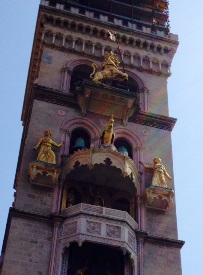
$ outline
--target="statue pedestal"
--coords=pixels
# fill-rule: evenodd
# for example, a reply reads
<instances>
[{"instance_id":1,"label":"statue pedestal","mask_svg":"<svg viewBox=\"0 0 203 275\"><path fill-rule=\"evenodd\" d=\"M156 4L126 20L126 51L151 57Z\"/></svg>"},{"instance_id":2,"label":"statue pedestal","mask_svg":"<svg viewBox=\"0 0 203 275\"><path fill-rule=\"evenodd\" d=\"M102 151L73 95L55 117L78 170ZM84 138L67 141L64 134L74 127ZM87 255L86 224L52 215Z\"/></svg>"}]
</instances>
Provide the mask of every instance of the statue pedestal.
<instances>
[{"instance_id":1,"label":"statue pedestal","mask_svg":"<svg viewBox=\"0 0 203 275\"><path fill-rule=\"evenodd\" d=\"M35 162L31 162L29 166L29 170L30 182L35 185L43 186L47 187L52 188L58 183L58 178L61 171L61 169L55 165L50 165L45 163Z\"/></svg>"},{"instance_id":2,"label":"statue pedestal","mask_svg":"<svg viewBox=\"0 0 203 275\"><path fill-rule=\"evenodd\" d=\"M173 201L174 196L174 192L172 189L160 187L158 186L151 186L147 188L146 189L146 204L147 208L150 208L155 210L162 211L166 212L170 207L172 207L174 200Z\"/></svg>"}]
</instances>

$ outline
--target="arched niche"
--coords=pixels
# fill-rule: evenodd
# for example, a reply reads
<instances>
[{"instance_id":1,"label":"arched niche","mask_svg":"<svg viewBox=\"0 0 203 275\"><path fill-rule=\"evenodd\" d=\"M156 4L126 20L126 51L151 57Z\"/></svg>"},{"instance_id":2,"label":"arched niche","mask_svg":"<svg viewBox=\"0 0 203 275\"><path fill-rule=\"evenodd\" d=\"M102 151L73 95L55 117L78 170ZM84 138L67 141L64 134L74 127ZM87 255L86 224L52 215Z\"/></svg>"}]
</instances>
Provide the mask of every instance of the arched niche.
<instances>
[{"instance_id":1,"label":"arched niche","mask_svg":"<svg viewBox=\"0 0 203 275\"><path fill-rule=\"evenodd\" d=\"M78 80L79 82L83 79L89 79L89 77L93 70L91 66L93 62L93 61L86 59L75 59L77 60L72 60L67 63L62 70L61 85L60 84L61 87L60 88L62 92L69 93L72 91L73 87L71 87L71 84L72 86L74 82L76 84Z\"/></svg>"},{"instance_id":2,"label":"arched niche","mask_svg":"<svg viewBox=\"0 0 203 275\"><path fill-rule=\"evenodd\" d=\"M69 154L72 154L79 149L81 149L90 148L91 140L91 138L89 132L85 129L81 127L77 127L79 128L75 128L71 133L70 142L69 150Z\"/></svg>"},{"instance_id":3,"label":"arched niche","mask_svg":"<svg viewBox=\"0 0 203 275\"><path fill-rule=\"evenodd\" d=\"M82 118L80 117L76 118L74 118L67 121L61 126L62 132L63 133L62 138L65 142L65 144L62 149L61 154L64 154L69 155L70 151L69 153L70 144L72 133L78 129L82 129L89 135L90 139L87 143L88 146L91 147L97 148L99 145L101 133L100 128L91 120L85 117Z\"/></svg>"},{"instance_id":4,"label":"arched niche","mask_svg":"<svg viewBox=\"0 0 203 275\"><path fill-rule=\"evenodd\" d=\"M143 144L139 136L135 133L126 128L123 127L119 127L114 129L116 139L115 139L114 145L116 146L115 141L116 143L116 140L125 141L127 145L128 144L129 144L129 148L132 155L129 155L130 158L132 158L136 166L138 167L138 165L140 158L141 149L143 145Z\"/></svg>"},{"instance_id":5,"label":"arched niche","mask_svg":"<svg viewBox=\"0 0 203 275\"><path fill-rule=\"evenodd\" d=\"M121 151L123 151L120 149L125 148L127 151L128 155L132 160L133 158L133 149L131 144L124 138L121 137L116 139L115 138L114 145L117 149L118 151L122 153Z\"/></svg>"},{"instance_id":6,"label":"arched niche","mask_svg":"<svg viewBox=\"0 0 203 275\"><path fill-rule=\"evenodd\" d=\"M76 88L82 85L82 84L84 80L90 80L90 75L92 72L92 67L89 65L85 64L81 64L81 65L76 66L73 70L71 74L70 87L70 93L75 93Z\"/></svg>"}]
</instances>

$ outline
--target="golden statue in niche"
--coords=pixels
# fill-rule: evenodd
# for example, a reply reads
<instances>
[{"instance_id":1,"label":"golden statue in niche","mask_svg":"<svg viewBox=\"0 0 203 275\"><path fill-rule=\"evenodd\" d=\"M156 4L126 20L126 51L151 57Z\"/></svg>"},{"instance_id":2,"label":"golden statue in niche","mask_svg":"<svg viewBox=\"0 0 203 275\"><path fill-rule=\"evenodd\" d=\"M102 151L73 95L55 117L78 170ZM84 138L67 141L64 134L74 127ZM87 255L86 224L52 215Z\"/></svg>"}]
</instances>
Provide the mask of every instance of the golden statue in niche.
<instances>
[{"instance_id":1,"label":"golden statue in niche","mask_svg":"<svg viewBox=\"0 0 203 275\"><path fill-rule=\"evenodd\" d=\"M112 51L110 53L106 52L104 56L104 60L102 64L102 69L101 71L97 71L99 68L97 64L93 63L92 65L93 69L93 73L90 75L90 79L91 77L95 83L101 84L103 80L105 80L109 79L119 81L123 81L128 79L128 75L118 69L120 63L116 57L116 53L115 55Z\"/></svg>"},{"instance_id":2,"label":"golden statue in niche","mask_svg":"<svg viewBox=\"0 0 203 275\"><path fill-rule=\"evenodd\" d=\"M105 129L102 134L101 139L101 144L104 145L109 145L113 144L113 143L115 136L114 132L113 131L113 125L114 123L113 114L111 118L109 121L106 125Z\"/></svg>"},{"instance_id":3,"label":"golden statue in niche","mask_svg":"<svg viewBox=\"0 0 203 275\"><path fill-rule=\"evenodd\" d=\"M152 161L154 162L153 165L149 165L145 164L144 163L140 161L140 164L142 164L144 168L149 169L153 169L154 171L153 177L152 180L152 186L157 186L161 187L168 188L165 177L166 177L170 180L172 180L172 179L166 170L166 169L162 163L161 165L161 159L157 157Z\"/></svg>"},{"instance_id":4,"label":"golden statue in niche","mask_svg":"<svg viewBox=\"0 0 203 275\"><path fill-rule=\"evenodd\" d=\"M58 144L51 139L51 136L52 134L50 130L46 130L44 133L44 137L40 138L40 139L37 144L34 148L36 150L40 147L39 153L38 154L37 161L43 162L51 164L56 164L56 158L55 154L52 150L52 146L54 146L58 148L62 146L64 143L65 142L60 142L62 143Z\"/></svg>"}]
</instances>

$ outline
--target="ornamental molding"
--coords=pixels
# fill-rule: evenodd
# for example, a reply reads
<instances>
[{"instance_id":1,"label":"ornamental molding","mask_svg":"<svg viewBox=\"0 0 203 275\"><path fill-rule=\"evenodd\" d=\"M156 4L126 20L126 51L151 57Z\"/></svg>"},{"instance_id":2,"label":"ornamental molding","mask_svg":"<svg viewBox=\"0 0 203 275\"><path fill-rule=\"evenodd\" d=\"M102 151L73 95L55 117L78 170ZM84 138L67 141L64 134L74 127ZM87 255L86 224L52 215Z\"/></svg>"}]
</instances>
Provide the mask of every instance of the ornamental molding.
<instances>
[{"instance_id":1,"label":"ornamental molding","mask_svg":"<svg viewBox=\"0 0 203 275\"><path fill-rule=\"evenodd\" d=\"M114 32L114 31L118 32L118 26L99 20L96 22L89 17L88 18L82 17L77 14L72 14L68 11L66 16L58 18L58 13L57 15L53 14L56 12L48 10L50 12L43 12L43 21L44 25L47 25L55 27L57 31L57 29L70 30L79 33L97 37L106 40L108 37L108 30ZM160 54L168 54L172 48L172 46L176 48L179 42L170 38L172 37L177 38L175 35L171 34L165 37L155 34L148 32L133 30L129 28L123 27L119 25L119 41L122 46L122 44L133 47L143 48L147 51L152 50L156 51L156 47L161 47L157 52ZM154 44L154 36L159 42ZM150 47L151 44L155 46L155 50ZM136 44L136 38L140 42Z\"/></svg>"},{"instance_id":2,"label":"ornamental molding","mask_svg":"<svg viewBox=\"0 0 203 275\"><path fill-rule=\"evenodd\" d=\"M151 186L147 188L146 189L146 204L147 208L154 209L154 210L166 212L167 211L173 206L174 202L174 192L172 189L156 186Z\"/></svg>"},{"instance_id":3,"label":"ornamental molding","mask_svg":"<svg viewBox=\"0 0 203 275\"><path fill-rule=\"evenodd\" d=\"M50 88L42 86L35 84L32 89L32 98L38 100L62 106L70 107L75 109L80 110L81 108L75 100L72 94L68 94L61 92L58 90L54 90ZM146 112L140 111L135 114L134 114L127 120L130 122L152 127L169 131L172 131L177 119L175 118L165 116Z\"/></svg>"},{"instance_id":4,"label":"ornamental molding","mask_svg":"<svg viewBox=\"0 0 203 275\"><path fill-rule=\"evenodd\" d=\"M28 173L30 177L30 182L35 185L49 187L49 188L53 188L58 182L59 178L59 175L61 171L61 169L55 165L50 165L42 163L35 161L37 162L31 162L29 166L29 171Z\"/></svg>"},{"instance_id":5,"label":"ornamental molding","mask_svg":"<svg viewBox=\"0 0 203 275\"><path fill-rule=\"evenodd\" d=\"M86 167L90 169L88 170L93 170L94 166L100 164L106 166L110 168L115 167L121 171L121 176L124 177L129 177L129 179L131 179L134 184L136 188L139 188L139 179L140 177L137 169L132 159L118 152L108 148L102 148L102 147L99 149L94 149L94 148L76 151L74 154L69 156L64 162L62 172L62 178L64 178L72 171L73 171L82 166L88 166Z\"/></svg>"},{"instance_id":6,"label":"ornamental molding","mask_svg":"<svg viewBox=\"0 0 203 275\"><path fill-rule=\"evenodd\" d=\"M150 113L140 111L140 112L135 114L129 118L129 122L132 122L155 128L161 129L163 130L172 131L175 124L177 120L176 118L169 117L161 115Z\"/></svg>"}]
</instances>

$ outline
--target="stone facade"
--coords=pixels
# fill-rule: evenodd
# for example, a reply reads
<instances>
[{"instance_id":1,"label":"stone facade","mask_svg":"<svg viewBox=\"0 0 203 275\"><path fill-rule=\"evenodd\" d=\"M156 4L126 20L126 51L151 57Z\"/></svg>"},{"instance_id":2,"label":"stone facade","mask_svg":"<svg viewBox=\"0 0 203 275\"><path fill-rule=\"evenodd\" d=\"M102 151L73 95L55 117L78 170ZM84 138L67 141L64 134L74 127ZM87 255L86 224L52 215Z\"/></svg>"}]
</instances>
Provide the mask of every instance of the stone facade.
<instances>
[{"instance_id":1,"label":"stone facade","mask_svg":"<svg viewBox=\"0 0 203 275\"><path fill-rule=\"evenodd\" d=\"M91 264L86 260L87 267L79 261L74 263L74 253L81 253L84 244L94 251L94 246L108 254L114 248L114 253L123 259L121 274L130 275L181 275L180 250L184 242L178 240L176 217L175 198L169 207L163 207L159 209L147 204L146 189L152 185L152 171L143 168L140 162L152 163L154 157L160 157L173 180L173 168L171 135L176 119L169 117L167 91L167 79L170 75L170 66L178 44L177 37L167 31L165 27L147 27L148 22L140 28L137 24L129 23L125 27L123 19L114 18L112 23L102 14L96 19L94 13L86 10L81 15L76 7L71 7L67 11L62 1L41 1L23 109L22 117L24 128L15 181L16 197L10 212L3 248L2 275L44 274L57 275L71 275L83 269L92 268ZM95 63L101 68L103 55L107 51L114 51L120 59L117 44L109 39L108 30L112 32L117 31L120 51L129 80L127 88L96 84L90 81L89 75L92 71L91 64ZM46 129L51 130L53 139L58 143L65 142L60 148L53 149L57 160L56 166L50 166L46 163L36 163L37 152L33 150ZM115 139L114 144L106 148L101 146L102 133L112 113L114 114L114 127ZM77 131L81 132L87 144L74 153L75 137L81 137ZM122 154L115 145L121 141L128 145L129 152L128 156ZM174 180L168 182L167 193L174 193ZM82 74L87 81L81 84L79 78ZM154 198L159 203L161 193ZM103 255L102 261L111 261Z\"/></svg>"}]
</instances>

